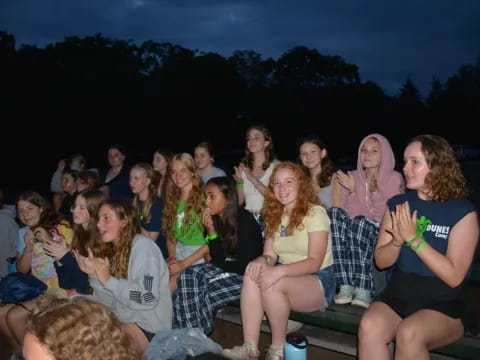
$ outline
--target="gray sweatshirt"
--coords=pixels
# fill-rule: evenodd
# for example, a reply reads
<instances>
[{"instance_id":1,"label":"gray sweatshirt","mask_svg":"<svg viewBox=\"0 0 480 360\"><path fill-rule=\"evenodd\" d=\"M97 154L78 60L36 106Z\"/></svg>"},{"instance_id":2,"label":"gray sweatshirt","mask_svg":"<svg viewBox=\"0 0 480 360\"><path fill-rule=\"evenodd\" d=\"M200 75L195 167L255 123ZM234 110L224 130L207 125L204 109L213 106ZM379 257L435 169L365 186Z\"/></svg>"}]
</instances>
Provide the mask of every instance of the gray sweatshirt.
<instances>
[{"instance_id":1,"label":"gray sweatshirt","mask_svg":"<svg viewBox=\"0 0 480 360\"><path fill-rule=\"evenodd\" d=\"M90 284L94 290L94 297L99 301L109 307L123 323L135 323L145 330L154 333L172 329L172 305L169 287L169 271L159 248L153 241L141 234L137 234L133 241L128 267L128 279L118 279L112 276L104 286L97 278L89 277Z\"/></svg>"}]
</instances>

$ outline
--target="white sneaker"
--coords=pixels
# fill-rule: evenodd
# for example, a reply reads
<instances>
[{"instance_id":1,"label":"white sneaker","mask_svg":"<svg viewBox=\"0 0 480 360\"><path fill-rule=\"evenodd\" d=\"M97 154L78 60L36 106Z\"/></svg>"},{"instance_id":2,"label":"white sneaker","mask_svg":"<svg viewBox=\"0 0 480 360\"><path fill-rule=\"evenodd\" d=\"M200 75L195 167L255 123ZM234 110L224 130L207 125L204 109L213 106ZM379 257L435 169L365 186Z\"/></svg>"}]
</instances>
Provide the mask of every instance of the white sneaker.
<instances>
[{"instance_id":1,"label":"white sneaker","mask_svg":"<svg viewBox=\"0 0 480 360\"><path fill-rule=\"evenodd\" d=\"M350 303L353 305L359 306L367 309L370 305L372 301L372 299L369 291L365 289L357 288L355 288L355 294L352 302Z\"/></svg>"},{"instance_id":2,"label":"white sneaker","mask_svg":"<svg viewBox=\"0 0 480 360\"><path fill-rule=\"evenodd\" d=\"M303 325L303 323L291 320L288 320L287 327L287 334L288 334L295 331L299 330Z\"/></svg>"},{"instance_id":3,"label":"white sneaker","mask_svg":"<svg viewBox=\"0 0 480 360\"><path fill-rule=\"evenodd\" d=\"M257 346L253 344L245 342L242 346L236 346L231 349L223 349L222 355L227 358L233 360L243 360L258 359L260 355L260 351L259 351Z\"/></svg>"},{"instance_id":4,"label":"white sneaker","mask_svg":"<svg viewBox=\"0 0 480 360\"><path fill-rule=\"evenodd\" d=\"M355 289L353 286L349 285L342 285L341 284L339 294L335 295L334 300L335 304L348 304L352 302L352 300L354 293Z\"/></svg>"}]
</instances>

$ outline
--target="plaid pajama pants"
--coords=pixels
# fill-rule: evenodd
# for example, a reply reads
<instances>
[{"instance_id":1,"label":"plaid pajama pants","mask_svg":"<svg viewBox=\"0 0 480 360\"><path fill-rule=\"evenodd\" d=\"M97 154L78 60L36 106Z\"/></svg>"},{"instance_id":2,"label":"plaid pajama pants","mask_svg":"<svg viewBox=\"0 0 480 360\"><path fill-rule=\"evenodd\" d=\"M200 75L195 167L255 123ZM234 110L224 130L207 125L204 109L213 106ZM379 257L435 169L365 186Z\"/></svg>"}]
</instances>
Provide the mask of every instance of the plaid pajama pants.
<instances>
[{"instance_id":1,"label":"plaid pajama pants","mask_svg":"<svg viewBox=\"0 0 480 360\"><path fill-rule=\"evenodd\" d=\"M378 236L379 228L379 223L364 216L358 216L351 220L348 215L342 208L331 208L327 211L331 221L332 248L334 261L334 274L337 285L350 285L354 287L369 290L374 294L375 292L375 285L373 279L373 255Z\"/></svg>"},{"instance_id":2,"label":"plaid pajama pants","mask_svg":"<svg viewBox=\"0 0 480 360\"><path fill-rule=\"evenodd\" d=\"M229 302L239 299L242 286L242 276L234 273L227 273L214 264L207 263L192 266L187 268L182 271L177 281L177 289L173 295L173 328L200 328L207 335L212 331L214 316L217 310L226 306Z\"/></svg>"}]
</instances>

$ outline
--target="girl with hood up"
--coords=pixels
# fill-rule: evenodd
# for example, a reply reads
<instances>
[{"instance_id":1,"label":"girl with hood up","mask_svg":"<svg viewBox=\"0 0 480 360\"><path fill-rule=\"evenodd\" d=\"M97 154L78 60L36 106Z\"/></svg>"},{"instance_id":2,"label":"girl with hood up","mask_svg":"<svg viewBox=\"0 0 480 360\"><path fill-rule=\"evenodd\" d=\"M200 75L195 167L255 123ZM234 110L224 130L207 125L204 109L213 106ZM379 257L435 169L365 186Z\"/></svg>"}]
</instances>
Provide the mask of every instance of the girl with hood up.
<instances>
[{"instance_id":1,"label":"girl with hood up","mask_svg":"<svg viewBox=\"0 0 480 360\"><path fill-rule=\"evenodd\" d=\"M375 291L372 273L373 269L373 253L378 235L379 224L385 212L387 200L396 195L404 192L404 182L401 174L394 170L395 164L395 158L389 141L383 136L379 134L370 134L361 141L358 151L357 169L346 173L339 170L336 174L336 180L341 186L340 204L342 208L330 208L329 213L331 220L335 277L340 290L334 299L336 304L350 304L368 308L371 302L371 296Z\"/></svg>"}]
</instances>

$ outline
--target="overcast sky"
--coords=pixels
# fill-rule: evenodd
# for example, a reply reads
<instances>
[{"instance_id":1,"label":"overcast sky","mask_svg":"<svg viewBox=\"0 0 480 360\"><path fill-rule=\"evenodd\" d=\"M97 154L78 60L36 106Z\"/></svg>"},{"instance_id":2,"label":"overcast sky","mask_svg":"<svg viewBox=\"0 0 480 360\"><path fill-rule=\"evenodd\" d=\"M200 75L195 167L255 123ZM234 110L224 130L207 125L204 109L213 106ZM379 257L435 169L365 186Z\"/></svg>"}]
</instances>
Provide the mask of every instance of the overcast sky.
<instances>
[{"instance_id":1,"label":"overcast sky","mask_svg":"<svg viewBox=\"0 0 480 360\"><path fill-rule=\"evenodd\" d=\"M442 82L454 74L461 65L474 63L480 55L480 0L290 0L173 0L169 1L153 0L0 0L0 29L15 35L18 44L29 44L41 47L74 35L82 37L99 33L110 38L127 40L131 39L138 43L148 40L178 44L192 50L213 51L229 57L234 50L252 49L266 57L277 58L292 47L302 45L316 49L322 54L342 56L347 62L359 65L362 81L374 80L390 94L395 94L408 75L425 95L429 90L432 77L437 76Z\"/></svg>"}]
</instances>

